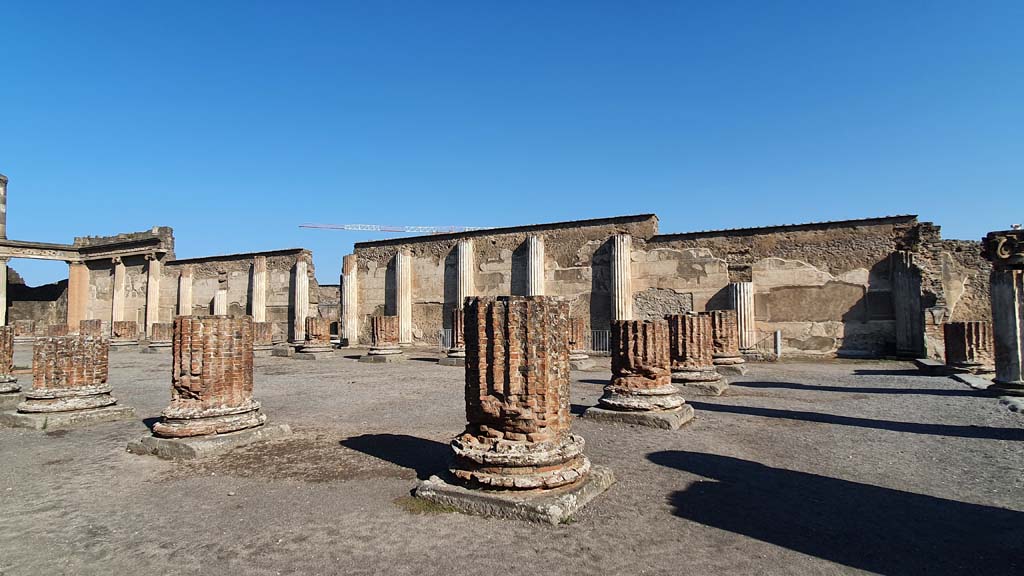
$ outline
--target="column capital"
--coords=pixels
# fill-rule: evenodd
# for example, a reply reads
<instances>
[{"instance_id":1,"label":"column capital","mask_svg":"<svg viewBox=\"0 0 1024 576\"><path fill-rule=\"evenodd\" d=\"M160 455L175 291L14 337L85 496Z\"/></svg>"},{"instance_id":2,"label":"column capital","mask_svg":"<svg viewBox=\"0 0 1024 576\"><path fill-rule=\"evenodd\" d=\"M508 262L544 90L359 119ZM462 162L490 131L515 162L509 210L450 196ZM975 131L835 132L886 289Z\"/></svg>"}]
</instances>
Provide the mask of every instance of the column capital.
<instances>
[{"instance_id":1,"label":"column capital","mask_svg":"<svg viewBox=\"0 0 1024 576\"><path fill-rule=\"evenodd\" d=\"M111 258L111 263L115 265L118 265L123 264L122 257L118 256L115 256Z\"/></svg>"},{"instance_id":2,"label":"column capital","mask_svg":"<svg viewBox=\"0 0 1024 576\"><path fill-rule=\"evenodd\" d=\"M983 238L982 256L991 262L996 269L1009 269L1024 270L1024 230L1018 229L991 232Z\"/></svg>"}]
</instances>

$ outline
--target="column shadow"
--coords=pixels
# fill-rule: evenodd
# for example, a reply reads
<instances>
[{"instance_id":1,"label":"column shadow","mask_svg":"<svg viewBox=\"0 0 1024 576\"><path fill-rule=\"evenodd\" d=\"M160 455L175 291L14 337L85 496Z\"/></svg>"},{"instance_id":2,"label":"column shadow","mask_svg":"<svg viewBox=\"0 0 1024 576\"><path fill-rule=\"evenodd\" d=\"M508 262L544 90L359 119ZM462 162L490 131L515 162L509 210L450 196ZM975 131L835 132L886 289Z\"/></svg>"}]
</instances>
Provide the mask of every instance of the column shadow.
<instances>
[{"instance_id":1,"label":"column shadow","mask_svg":"<svg viewBox=\"0 0 1024 576\"><path fill-rule=\"evenodd\" d=\"M695 410L702 411L729 413L850 426L928 435L997 440L1024 441L1024 428L1004 428L891 421L852 417L824 413L757 407L716 404L687 400Z\"/></svg>"},{"instance_id":2,"label":"column shadow","mask_svg":"<svg viewBox=\"0 0 1024 576\"><path fill-rule=\"evenodd\" d=\"M864 387L818 385L783 382L739 381L730 383L730 385L740 387L766 389L785 389L830 392L841 392L867 394L925 395L959 397L986 397L991 396L981 391L970 389L931 389Z\"/></svg>"},{"instance_id":3,"label":"column shadow","mask_svg":"<svg viewBox=\"0 0 1024 576\"><path fill-rule=\"evenodd\" d=\"M668 497L677 516L850 567L886 575L937 574L1007 575L1024 573L1024 558L1020 553L1024 535L1024 513L991 506L979 505L779 468L727 456L684 451L660 451L647 456L653 463L705 477Z\"/></svg>"},{"instance_id":4,"label":"column shadow","mask_svg":"<svg viewBox=\"0 0 1024 576\"><path fill-rule=\"evenodd\" d=\"M444 443L401 434L365 434L344 439L339 442L343 446L415 471L419 479L427 479L432 475L442 475L448 470L452 453L450 447Z\"/></svg>"}]
</instances>

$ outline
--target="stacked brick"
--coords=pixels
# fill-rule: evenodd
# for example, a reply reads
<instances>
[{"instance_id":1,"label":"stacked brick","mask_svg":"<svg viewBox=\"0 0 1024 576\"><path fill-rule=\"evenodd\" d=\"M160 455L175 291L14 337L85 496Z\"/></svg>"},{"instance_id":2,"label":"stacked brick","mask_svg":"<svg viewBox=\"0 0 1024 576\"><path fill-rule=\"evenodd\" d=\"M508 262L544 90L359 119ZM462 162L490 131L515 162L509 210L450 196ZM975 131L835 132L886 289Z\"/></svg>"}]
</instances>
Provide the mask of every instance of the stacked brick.
<instances>
[{"instance_id":1,"label":"stacked brick","mask_svg":"<svg viewBox=\"0 0 1024 576\"><path fill-rule=\"evenodd\" d=\"M117 400L110 395L111 389L107 381L109 343L105 340L79 334L61 337L41 337L36 339L33 348L33 387L25 393L26 400L18 406L19 413L64 412L97 408L113 405Z\"/></svg>"},{"instance_id":2,"label":"stacked brick","mask_svg":"<svg viewBox=\"0 0 1024 576\"><path fill-rule=\"evenodd\" d=\"M20 387L17 383L17 379L13 374L14 368L13 363L14 341L14 328L10 326L0 326L0 394L5 394L16 393L20 391Z\"/></svg>"},{"instance_id":3,"label":"stacked brick","mask_svg":"<svg viewBox=\"0 0 1024 576\"><path fill-rule=\"evenodd\" d=\"M326 318L311 316L306 318L305 325L305 339L300 351L305 352L327 352L332 350L330 338L330 322Z\"/></svg>"},{"instance_id":4,"label":"stacked brick","mask_svg":"<svg viewBox=\"0 0 1024 576\"><path fill-rule=\"evenodd\" d=\"M583 455L584 439L570 433L568 334L568 303L550 297L480 297L468 299L465 307L466 349L465 393L467 424L466 431L451 442L456 458L451 473L472 485L503 489L542 489L568 485L583 480L590 470L590 461Z\"/></svg>"},{"instance_id":5,"label":"stacked brick","mask_svg":"<svg viewBox=\"0 0 1024 576\"><path fill-rule=\"evenodd\" d=\"M713 362L713 338L711 316L704 314L667 315L669 335L672 380L687 382L703 382L716 381L721 378L715 369Z\"/></svg>"},{"instance_id":6,"label":"stacked brick","mask_svg":"<svg viewBox=\"0 0 1024 576\"><path fill-rule=\"evenodd\" d=\"M20 341L31 341L35 334L35 322L31 320L17 320L13 322L14 330L14 336Z\"/></svg>"},{"instance_id":7,"label":"stacked brick","mask_svg":"<svg viewBox=\"0 0 1024 576\"><path fill-rule=\"evenodd\" d=\"M66 324L51 324L47 326L47 336L56 337L67 336L69 333L69 326Z\"/></svg>"},{"instance_id":8,"label":"stacked brick","mask_svg":"<svg viewBox=\"0 0 1024 576\"><path fill-rule=\"evenodd\" d=\"M399 344L399 318L396 316L376 316L371 318L371 347L369 351L369 355L382 355L397 354L402 353Z\"/></svg>"},{"instance_id":9,"label":"stacked brick","mask_svg":"<svg viewBox=\"0 0 1024 576\"><path fill-rule=\"evenodd\" d=\"M575 317L569 319L569 336L570 360L584 360L589 357L586 351L587 342L586 337L586 323L583 317Z\"/></svg>"},{"instance_id":10,"label":"stacked brick","mask_svg":"<svg viewBox=\"0 0 1024 576\"><path fill-rule=\"evenodd\" d=\"M272 347L273 343L273 322L253 322L254 344L254 350L266 350Z\"/></svg>"},{"instance_id":11,"label":"stacked brick","mask_svg":"<svg viewBox=\"0 0 1024 576\"><path fill-rule=\"evenodd\" d=\"M745 360L739 349L738 324L736 310L714 310L709 313L711 319L713 343L713 364L718 365L725 365L744 364Z\"/></svg>"},{"instance_id":12,"label":"stacked brick","mask_svg":"<svg viewBox=\"0 0 1024 576\"><path fill-rule=\"evenodd\" d=\"M151 325L150 344L151 347L165 347L170 346L173 339L173 323L155 323Z\"/></svg>"},{"instance_id":13,"label":"stacked brick","mask_svg":"<svg viewBox=\"0 0 1024 576\"><path fill-rule=\"evenodd\" d=\"M463 358L466 356L465 341L465 314L463 309L456 308L452 312L452 328L451 345L446 355L451 358Z\"/></svg>"},{"instance_id":14,"label":"stacked brick","mask_svg":"<svg viewBox=\"0 0 1024 576\"><path fill-rule=\"evenodd\" d=\"M154 435L165 437L187 437L225 433L259 426L267 422L259 403L253 399L253 333L251 317L205 316L180 316L174 321L171 403L162 413L162 419L152 427Z\"/></svg>"},{"instance_id":15,"label":"stacked brick","mask_svg":"<svg viewBox=\"0 0 1024 576\"><path fill-rule=\"evenodd\" d=\"M671 381L668 321L663 320L645 321L619 320L611 322L610 343L612 377L599 402L600 407L611 410L628 411L659 411L679 409L685 402Z\"/></svg>"},{"instance_id":16,"label":"stacked brick","mask_svg":"<svg viewBox=\"0 0 1024 576\"><path fill-rule=\"evenodd\" d=\"M111 339L115 342L122 342L124 343L137 342L138 338L138 323L135 321L114 321L112 324L112 334Z\"/></svg>"},{"instance_id":17,"label":"stacked brick","mask_svg":"<svg viewBox=\"0 0 1024 576\"><path fill-rule=\"evenodd\" d=\"M994 372L994 342L990 322L975 321L950 323L944 324L944 333L946 364L952 367L976 373Z\"/></svg>"},{"instance_id":18,"label":"stacked brick","mask_svg":"<svg viewBox=\"0 0 1024 576\"><path fill-rule=\"evenodd\" d=\"M95 338L101 338L104 336L103 321L98 319L88 319L86 320L81 320L79 324L79 335L88 336Z\"/></svg>"}]
</instances>

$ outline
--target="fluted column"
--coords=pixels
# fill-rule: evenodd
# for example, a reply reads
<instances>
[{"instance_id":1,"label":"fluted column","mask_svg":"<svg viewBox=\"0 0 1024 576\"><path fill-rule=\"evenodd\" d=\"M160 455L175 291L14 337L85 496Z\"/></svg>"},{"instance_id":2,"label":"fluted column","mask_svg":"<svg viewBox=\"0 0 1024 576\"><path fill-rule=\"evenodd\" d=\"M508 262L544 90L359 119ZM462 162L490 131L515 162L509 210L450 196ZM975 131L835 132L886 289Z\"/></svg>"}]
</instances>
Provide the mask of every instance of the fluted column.
<instances>
[{"instance_id":1,"label":"fluted column","mask_svg":"<svg viewBox=\"0 0 1024 576\"><path fill-rule=\"evenodd\" d=\"M474 265L474 248L472 240L462 239L457 243L457 273L456 296L456 309L462 309L465 303L466 298L475 295Z\"/></svg>"},{"instance_id":2,"label":"fluted column","mask_svg":"<svg viewBox=\"0 0 1024 576\"><path fill-rule=\"evenodd\" d=\"M993 268L990 277L990 292L992 315L992 329L994 341L995 371L994 383L991 390L1014 396L1024 396L1024 232L1020 229L989 233L983 241L982 255L992 262Z\"/></svg>"},{"instance_id":3,"label":"fluted column","mask_svg":"<svg viewBox=\"0 0 1024 576\"><path fill-rule=\"evenodd\" d=\"M192 315L193 304L192 293L192 268L189 266L182 268L179 276L178 293L178 315Z\"/></svg>"},{"instance_id":4,"label":"fluted column","mask_svg":"<svg viewBox=\"0 0 1024 576\"><path fill-rule=\"evenodd\" d=\"M351 346L358 343L359 333L358 294L358 258L354 253L343 257L341 296L341 327L342 331L341 338Z\"/></svg>"},{"instance_id":5,"label":"fluted column","mask_svg":"<svg viewBox=\"0 0 1024 576\"><path fill-rule=\"evenodd\" d=\"M228 297L228 293L226 289L217 289L213 302L213 315L228 315L228 310L227 301Z\"/></svg>"},{"instance_id":6,"label":"fluted column","mask_svg":"<svg viewBox=\"0 0 1024 576\"><path fill-rule=\"evenodd\" d=\"M267 260L265 256L256 256L253 261L252 274L252 298L250 303L252 316L254 322L266 322L266 316L267 276Z\"/></svg>"},{"instance_id":7,"label":"fluted column","mask_svg":"<svg viewBox=\"0 0 1024 576\"><path fill-rule=\"evenodd\" d=\"M89 271L86 264L79 262L69 262L68 302L67 313L67 324L73 330L77 329L81 321L87 319L88 315L89 293ZM0 283L4 283L0 278Z\"/></svg>"},{"instance_id":8,"label":"fluted column","mask_svg":"<svg viewBox=\"0 0 1024 576\"><path fill-rule=\"evenodd\" d=\"M611 280L611 320L633 320L632 304L631 261L631 236L627 234L620 234L612 237Z\"/></svg>"},{"instance_id":9,"label":"fluted column","mask_svg":"<svg viewBox=\"0 0 1024 576\"><path fill-rule=\"evenodd\" d=\"M125 306L126 274L124 263L120 257L114 257L112 260L114 265L113 278L112 311L112 322L124 321Z\"/></svg>"},{"instance_id":10,"label":"fluted column","mask_svg":"<svg viewBox=\"0 0 1024 576\"><path fill-rule=\"evenodd\" d=\"M8 260L5 258L0 258L0 326L3 326L7 324L7 280Z\"/></svg>"},{"instance_id":11,"label":"fluted column","mask_svg":"<svg viewBox=\"0 0 1024 576\"><path fill-rule=\"evenodd\" d=\"M147 290L145 320L147 336L152 336L152 326L159 322L159 308L160 280L162 273L162 263L155 255L147 256Z\"/></svg>"},{"instance_id":12,"label":"fluted column","mask_svg":"<svg viewBox=\"0 0 1024 576\"><path fill-rule=\"evenodd\" d=\"M739 346L741 352L751 351L755 349L757 337L754 313L753 282L748 282L731 282L733 307L736 309Z\"/></svg>"},{"instance_id":13,"label":"fluted column","mask_svg":"<svg viewBox=\"0 0 1024 576\"><path fill-rule=\"evenodd\" d=\"M396 293L396 300L397 314L399 318L399 342L404 344L412 342L412 291L411 254L405 250L400 250L395 257Z\"/></svg>"},{"instance_id":14,"label":"fluted column","mask_svg":"<svg viewBox=\"0 0 1024 576\"><path fill-rule=\"evenodd\" d=\"M293 342L298 343L304 342L305 338L305 320L309 315L309 288L308 263L304 255L298 258L295 265L294 294L294 298L293 307L294 311L293 322Z\"/></svg>"},{"instance_id":15,"label":"fluted column","mask_svg":"<svg viewBox=\"0 0 1024 576\"><path fill-rule=\"evenodd\" d=\"M543 237L536 235L527 236L527 296L540 296L545 295L545 249Z\"/></svg>"}]
</instances>

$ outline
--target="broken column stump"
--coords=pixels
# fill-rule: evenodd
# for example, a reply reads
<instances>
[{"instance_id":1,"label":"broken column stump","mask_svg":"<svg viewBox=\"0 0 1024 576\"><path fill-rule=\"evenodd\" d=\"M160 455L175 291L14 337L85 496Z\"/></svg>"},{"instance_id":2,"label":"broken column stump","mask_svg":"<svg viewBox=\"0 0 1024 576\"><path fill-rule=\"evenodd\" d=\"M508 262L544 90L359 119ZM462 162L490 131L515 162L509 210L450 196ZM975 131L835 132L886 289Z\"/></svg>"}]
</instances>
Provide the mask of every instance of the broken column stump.
<instances>
[{"instance_id":1,"label":"broken column stump","mask_svg":"<svg viewBox=\"0 0 1024 576\"><path fill-rule=\"evenodd\" d=\"M35 322L31 320L16 320L13 322L14 332L14 339L15 343L32 343L35 337Z\"/></svg>"},{"instance_id":2,"label":"broken column stump","mask_svg":"<svg viewBox=\"0 0 1024 576\"><path fill-rule=\"evenodd\" d=\"M592 466L584 454L584 439L570 432L568 336L568 302L556 298L536 296L532 297L482 297L469 299L465 308L466 348L465 393L467 424L465 431L451 442L455 458L446 478L434 476L418 485L415 496L473 514L555 523L562 522L615 482L610 470Z\"/></svg>"},{"instance_id":3,"label":"broken column stump","mask_svg":"<svg viewBox=\"0 0 1024 576\"><path fill-rule=\"evenodd\" d=\"M138 345L139 331L137 321L114 321L111 325L111 334L110 345L112 349L117 350L129 349Z\"/></svg>"},{"instance_id":4,"label":"broken column stump","mask_svg":"<svg viewBox=\"0 0 1024 576\"><path fill-rule=\"evenodd\" d=\"M333 356L333 346L330 339L330 322L325 318L311 316L306 318L305 327L305 338L303 342L299 347L295 357L301 359L314 360L324 358L328 358Z\"/></svg>"},{"instance_id":5,"label":"broken column stump","mask_svg":"<svg viewBox=\"0 0 1024 576\"><path fill-rule=\"evenodd\" d=\"M671 369L671 379L686 395L704 395L719 396L727 387L728 383L717 371L713 361L713 347L712 319L708 314L690 314L668 316Z\"/></svg>"},{"instance_id":6,"label":"broken column stump","mask_svg":"<svg viewBox=\"0 0 1024 576\"><path fill-rule=\"evenodd\" d=\"M666 429L677 429L693 418L693 408L686 403L673 383L670 368L669 333L668 322L664 320L643 321L629 320L618 320L611 323L610 344L612 375L597 406L589 408L582 416L603 421L649 426Z\"/></svg>"},{"instance_id":7,"label":"broken column stump","mask_svg":"<svg viewBox=\"0 0 1024 576\"><path fill-rule=\"evenodd\" d=\"M14 374L13 356L14 348L14 328L10 326L0 326L0 411L13 409L24 399L17 378Z\"/></svg>"},{"instance_id":8,"label":"broken column stump","mask_svg":"<svg viewBox=\"0 0 1024 576\"><path fill-rule=\"evenodd\" d=\"M107 340L80 334L60 337L36 337L33 348L33 387L24 392L25 400L17 405L17 411L0 414L0 423L14 426L41 429L55 429L132 418L136 415L133 408L117 404L108 381L108 364L109 344Z\"/></svg>"},{"instance_id":9,"label":"broken column stump","mask_svg":"<svg viewBox=\"0 0 1024 576\"><path fill-rule=\"evenodd\" d=\"M455 308L452 313L451 344L444 358L439 359L438 365L449 366L464 367L466 354L464 331L464 310Z\"/></svg>"},{"instance_id":10,"label":"broken column stump","mask_svg":"<svg viewBox=\"0 0 1024 576\"><path fill-rule=\"evenodd\" d=\"M253 333L251 317L205 316L180 316L175 319L172 352L172 370L171 403L162 413L159 421L153 425L152 433L128 444L128 451L138 454L150 454L169 459L185 459L207 456L254 442L290 434L288 425L267 425L260 403L253 398Z\"/></svg>"},{"instance_id":11,"label":"broken column stump","mask_svg":"<svg viewBox=\"0 0 1024 576\"><path fill-rule=\"evenodd\" d=\"M359 357L359 362L384 363L403 361L404 357L399 344L399 316L376 316L371 318L371 347L368 354Z\"/></svg>"},{"instance_id":12,"label":"broken column stump","mask_svg":"<svg viewBox=\"0 0 1024 576\"><path fill-rule=\"evenodd\" d=\"M947 323L943 325L946 365L954 371L979 375L993 374L995 369L993 352L994 344L990 322L978 321Z\"/></svg>"},{"instance_id":13,"label":"broken column stump","mask_svg":"<svg viewBox=\"0 0 1024 576\"><path fill-rule=\"evenodd\" d=\"M594 363L590 358L586 350L587 344L585 319L581 317L574 317L569 319L569 342L570 352L569 354L570 366L573 370L587 370L593 367Z\"/></svg>"},{"instance_id":14,"label":"broken column stump","mask_svg":"<svg viewBox=\"0 0 1024 576\"><path fill-rule=\"evenodd\" d=\"M254 341L253 345L254 355L258 357L265 356L269 356L274 346L273 337L274 332L273 330L274 326L272 322L253 322Z\"/></svg>"},{"instance_id":15,"label":"broken column stump","mask_svg":"<svg viewBox=\"0 0 1024 576\"><path fill-rule=\"evenodd\" d=\"M709 312L712 325L713 351L713 363L720 374L735 374L742 375L747 372L746 361L739 348L738 320L735 310L714 310Z\"/></svg>"},{"instance_id":16,"label":"broken column stump","mask_svg":"<svg viewBox=\"0 0 1024 576\"><path fill-rule=\"evenodd\" d=\"M85 336L90 336L94 338L102 338L106 336L104 322L98 319L84 319L79 322L79 334Z\"/></svg>"},{"instance_id":17,"label":"broken column stump","mask_svg":"<svg viewBox=\"0 0 1024 576\"><path fill-rule=\"evenodd\" d=\"M145 351L153 353L157 353L170 351L173 337L173 323L154 323L151 327L151 331L147 347Z\"/></svg>"}]
</instances>

